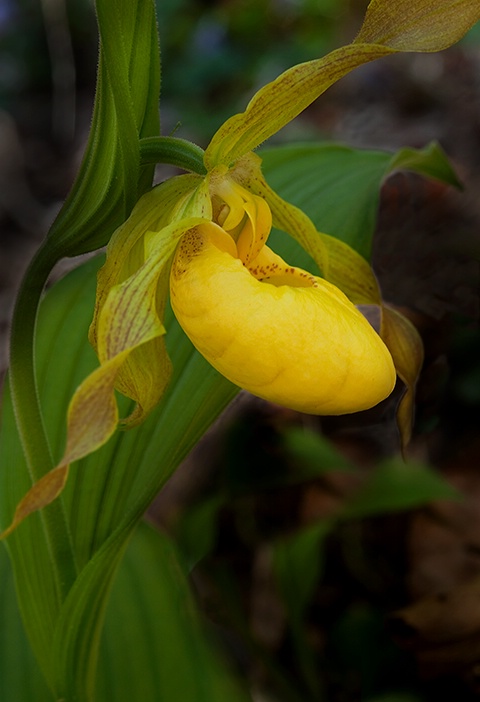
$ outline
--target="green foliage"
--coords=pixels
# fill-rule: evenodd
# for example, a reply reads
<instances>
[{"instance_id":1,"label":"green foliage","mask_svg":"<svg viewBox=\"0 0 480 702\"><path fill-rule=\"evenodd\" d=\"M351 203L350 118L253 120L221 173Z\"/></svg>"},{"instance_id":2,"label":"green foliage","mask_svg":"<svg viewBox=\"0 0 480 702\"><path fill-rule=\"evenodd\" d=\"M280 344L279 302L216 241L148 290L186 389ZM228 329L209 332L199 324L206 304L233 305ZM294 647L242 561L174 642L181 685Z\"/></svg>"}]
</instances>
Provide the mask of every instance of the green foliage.
<instances>
[{"instance_id":1,"label":"green foliage","mask_svg":"<svg viewBox=\"0 0 480 702\"><path fill-rule=\"evenodd\" d=\"M322 570L323 541L332 528L332 524L328 519L310 526L298 533L278 541L274 548L274 572L289 615L296 627L301 627L308 605L312 598L321 576Z\"/></svg>"},{"instance_id":2,"label":"green foliage","mask_svg":"<svg viewBox=\"0 0 480 702\"><path fill-rule=\"evenodd\" d=\"M305 211L321 232L334 236L346 242L366 258L370 258L381 184L393 171L403 168L458 186L458 180L444 153L438 145L432 144L421 150L407 148L395 153L354 149L342 145L305 143L284 146L261 151L264 171L270 186L281 194L283 198ZM282 237L274 243L275 249L286 256L287 247L291 246L289 238ZM311 270L312 266L299 248L299 255L305 263L298 263Z\"/></svg>"},{"instance_id":3,"label":"green foliage","mask_svg":"<svg viewBox=\"0 0 480 702\"><path fill-rule=\"evenodd\" d=\"M430 467L416 463L405 463L400 459L392 459L381 463L363 477L351 462L348 466L341 456L337 462L332 450L325 450L326 441L308 431L304 432L304 446L301 439L301 430L287 433L287 445L292 456L302 464L306 462L315 468L318 476L348 469L362 479L362 486L350 496L343 498L343 502L332 516L307 525L293 534L276 540L273 548L275 577L292 627L292 639L297 659L300 663L306 686L315 689L320 685L317 666L311 662L313 653L308 639L307 613L323 572L327 538L341 525L356 520L413 509L437 500L449 500L458 498L457 492ZM373 610L365 610L360 620L356 617L346 620L356 612L346 612L342 628L339 621L337 636L342 630L341 656L352 656L350 662L362 677L362 686L374 685L379 672L374 669L377 661L383 657L379 651L367 651L365 645L367 641L377 642L384 637L382 623L373 621L376 615Z\"/></svg>"},{"instance_id":4,"label":"green foliage","mask_svg":"<svg viewBox=\"0 0 480 702\"><path fill-rule=\"evenodd\" d=\"M362 490L349 501L343 516L347 518L358 518L385 513L392 513L399 510L412 509L426 503L436 500L451 500L460 498L459 493L455 490L431 468L416 462L405 462L398 458L392 458L379 464Z\"/></svg>"},{"instance_id":5,"label":"green foliage","mask_svg":"<svg viewBox=\"0 0 480 702\"><path fill-rule=\"evenodd\" d=\"M105 243L116 226L122 222L141 193L151 185L153 166L140 166L140 137L158 133L159 62L153 3L115 0L115 4L97 0L101 42L96 98L90 140L75 184L47 237L32 262L18 296L11 336L12 361L10 371L12 395L18 422L15 430L10 400L6 400L3 421L2 461L9 469L2 472L2 523L6 523L12 511L11 498L47 472L54 465L49 437L51 430L53 448L62 438L68 401L75 386L75 369L94 362L91 352L85 345L86 326L73 317L70 322L81 334L82 353L66 371L67 382L59 381L59 371L75 344L75 332L67 336L63 348L58 347L58 367L48 365L56 356L49 357L49 341L45 346L45 356L34 359L34 349L37 307L45 283L52 267L61 257L92 250ZM77 577L83 565L74 549L74 539L62 503L57 502L12 538L8 548L14 562L20 608L34 652L50 687L60 695L87 697L93 688L96 654L106 594L123 549L124 539L108 555L103 566L89 571L85 577L92 594L86 619L81 600L75 600ZM53 371L53 381L48 385L54 392L44 416L38 398L44 377L34 365L43 361L46 374ZM57 314L52 314L47 332L55 334L57 324L61 327L68 308L60 306ZM74 308L77 301L84 313L87 308L80 303L84 290L71 290L64 295ZM65 645L64 636L67 630L71 646ZM49 411L55 416L49 429ZM68 620L64 626L62 616L66 611Z\"/></svg>"},{"instance_id":6,"label":"green foliage","mask_svg":"<svg viewBox=\"0 0 480 702\"><path fill-rule=\"evenodd\" d=\"M187 580L174 546L168 538L142 522L136 531L123 559L108 606L100 650L100 663L95 700L126 702L139 698L144 702L179 699L197 702L222 702L227 698L240 701L248 699L233 684L228 670L216 655L196 612ZM48 689L28 644L18 610L12 570L4 548L0 550L1 597L0 620L0 693L2 700L20 702L51 702L54 698Z\"/></svg>"},{"instance_id":7,"label":"green foliage","mask_svg":"<svg viewBox=\"0 0 480 702\"><path fill-rule=\"evenodd\" d=\"M195 702L223 702L227 699L244 702L248 699L233 682L226 665L216 656L197 614L185 573L181 567L175 547L167 537L143 523L139 525L128 548L114 585L107 609L105 629L101 644L97 699L125 702L140 698L144 702L158 702L178 699Z\"/></svg>"},{"instance_id":8,"label":"green foliage","mask_svg":"<svg viewBox=\"0 0 480 702\"><path fill-rule=\"evenodd\" d=\"M304 612L315 583L321 572L318 565L322 547L321 540L341 522L412 509L436 500L450 500L459 498L459 493L433 469L418 462L406 462L398 457L380 462L362 481L362 486L347 499L334 516L316 524L307 526L303 531L278 542L276 549L279 566L276 570L281 589L287 594L285 599L291 612ZM285 448L300 466L307 464L311 471L306 479L346 470L354 474L356 470L354 463L335 451L327 440L307 430L291 429L286 434Z\"/></svg>"},{"instance_id":9,"label":"green foliage","mask_svg":"<svg viewBox=\"0 0 480 702\"><path fill-rule=\"evenodd\" d=\"M368 600L368 595L360 590L352 605L337 613L334 620L321 623L329 630L332 640L325 660L317 648L318 642L311 638L311 620L314 616L322 583L331 570L332 548L343 551L348 565L373 588L381 575L369 571L378 568L376 553L366 554L358 533L365 528L378 529L379 520L400 512L407 512L439 500L458 499L456 491L429 466L392 459L367 468L359 468L354 459L347 459L325 438L310 430L281 423L276 427L283 449L277 458L278 442L270 436L270 453L264 448L260 453L260 462L269 476L268 490L265 489L263 472L245 469L250 460L248 443L242 455L234 442L235 466L229 466L231 472L220 477L221 486L193 505L189 505L176 529L181 549L188 554L195 553L201 581L206 578L213 592L217 591L217 607L228 611L229 623L252 656L262 660L280 700L297 700L291 688L297 686L298 699L311 700L327 699L322 690L323 666L329 667L327 677L342 676L342 670L350 671L359 678L350 681L354 686L360 681L367 698L384 690L393 689L404 662L385 632L383 604ZM244 622L249 616L235 572L235 562L227 566L217 544L222 540L225 518L230 512L237 523L243 559L247 548L254 559L258 551L269 556L272 577L286 617L285 634L296 675L281 669L279 661L269 658L268 650L260 648L245 629ZM314 519L292 529L285 513L281 522L262 524L258 515L262 505L268 516L275 514L276 495L284 511L288 492L302 487L306 490L314 486L335 498L329 517ZM340 485L350 483L351 489L344 494L335 491L335 481L329 493L329 478L341 477ZM295 470L297 482L288 482L283 459ZM243 491L239 493L236 472L243 471ZM236 431L237 419L227 437L227 444ZM409 682L402 680L399 689L407 689ZM270 470L269 459L276 468L276 474ZM332 585L327 579L326 598ZM254 415L249 422L256 424Z\"/></svg>"},{"instance_id":10,"label":"green foliage","mask_svg":"<svg viewBox=\"0 0 480 702\"><path fill-rule=\"evenodd\" d=\"M319 477L325 473L332 471L344 470L349 471L353 470L352 462L334 448L332 444L318 433L304 429L293 427L286 430L283 436L285 450L294 456L298 464L296 469L304 479Z\"/></svg>"},{"instance_id":11,"label":"green foliage","mask_svg":"<svg viewBox=\"0 0 480 702\"><path fill-rule=\"evenodd\" d=\"M57 694L88 699L94 686L95 666L95 649L98 645L105 605L112 579L133 529L150 502L178 464L237 391L215 372L193 349L172 318L169 324L170 353L174 362L175 375L169 390L155 413L138 431L118 434L104 449L80 462L73 472L63 499L76 558L78 577L65 602L59 599L54 579L55 566L44 535L41 516L35 514L13 534L8 544L14 565L20 605L31 643L44 673ZM38 376L50 441L56 455L61 453L68 402L79 381L95 364L94 353L85 340L93 306L96 270L101 261L95 259L71 274L52 289L43 304L39 321L38 350ZM2 485L0 509L3 523L30 481L14 425L12 408L5 397L1 439L1 463L16 469L1 472Z\"/></svg>"},{"instance_id":12,"label":"green foliage","mask_svg":"<svg viewBox=\"0 0 480 702\"><path fill-rule=\"evenodd\" d=\"M95 684L95 652L100 643L103 614L113 578L135 526L152 499L190 449L238 390L214 371L192 347L170 314L167 320L167 340L175 374L167 394L153 416L137 430L118 434L104 448L75 465L62 498L78 571L76 583L63 602L55 582L56 569L43 528L43 515L33 515L10 537L8 545L14 565L20 608L34 650L43 672L58 694L87 699ZM98 258L82 266L52 288L42 304L37 337L37 370L39 390L50 444L55 457L61 454L65 437L65 415L72 392L97 363L86 338L93 307L96 271L100 263ZM379 188L392 157L388 154L345 150L340 147L315 146L311 166L321 171L326 159L335 170L335 180L327 199L316 200L316 189L311 189L303 204L313 209L329 231L337 216L332 200L360 213L357 224L350 233L354 241L371 237L371 231L365 232L366 210L373 216L371 199ZM397 464L380 469L369 490L344 518L412 506L430 499L452 495L428 470L404 468ZM312 560L331 524L317 525L277 547L278 574L296 621L300 621L313 588L321 573L321 560ZM4 404L1 440L1 463L12 468L1 472L0 508L4 524L30 482L14 424L13 415L7 394ZM349 469L349 463L318 437L293 432L286 435L286 444L303 465L302 480L325 471ZM194 563L213 547L216 514L221 502L215 499L192 519L194 527L186 530L189 540L188 559ZM305 149L271 151L265 161L268 179L278 179L278 191L287 198L292 169L297 170L297 159L305 165ZM351 188L352 160L371 174L369 190ZM177 612L173 609L161 625L175 627ZM399 490L392 493L388 486L393 479ZM346 156L337 162L332 156L339 153ZM293 566L297 575L287 582ZM197 532L197 543L191 536ZM161 684L174 684L162 679Z\"/></svg>"},{"instance_id":13,"label":"green foliage","mask_svg":"<svg viewBox=\"0 0 480 702\"><path fill-rule=\"evenodd\" d=\"M96 7L100 33L100 48L95 102L91 130L81 167L71 191L49 233L49 240L60 246L61 255L72 256L97 249L107 243L112 233L126 218L141 194L151 186L154 166L141 166L139 138L155 136L159 133L159 118L160 68L158 38L155 23L154 9L151 2L132 2L128 0L97 0Z\"/></svg>"},{"instance_id":14,"label":"green foliage","mask_svg":"<svg viewBox=\"0 0 480 702\"><path fill-rule=\"evenodd\" d=\"M0 550L0 700L16 700L23 702L30 700L37 702L52 702L52 696L42 675L26 637L18 608L13 573L6 549L2 546Z\"/></svg>"}]
</instances>

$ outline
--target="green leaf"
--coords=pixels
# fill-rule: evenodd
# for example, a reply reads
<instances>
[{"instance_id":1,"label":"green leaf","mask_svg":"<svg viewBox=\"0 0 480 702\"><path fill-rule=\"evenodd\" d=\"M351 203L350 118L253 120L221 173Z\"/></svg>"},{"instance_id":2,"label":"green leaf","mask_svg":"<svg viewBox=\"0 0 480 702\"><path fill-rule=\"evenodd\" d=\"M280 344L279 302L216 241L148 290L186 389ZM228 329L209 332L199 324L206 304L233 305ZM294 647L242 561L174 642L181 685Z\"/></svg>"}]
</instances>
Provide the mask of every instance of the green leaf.
<instances>
[{"instance_id":1,"label":"green leaf","mask_svg":"<svg viewBox=\"0 0 480 702\"><path fill-rule=\"evenodd\" d=\"M412 509L436 500L453 500L461 498L459 494L450 484L431 468L418 462L403 462L401 458L392 458L381 463L373 472L366 484L355 497L349 500L341 516L342 519L359 518L397 511Z\"/></svg>"},{"instance_id":2,"label":"green leaf","mask_svg":"<svg viewBox=\"0 0 480 702\"><path fill-rule=\"evenodd\" d=\"M150 0L96 0L96 6L100 37L100 47L95 101L90 135L81 166L71 191L49 233L48 240L62 250L61 255L72 256L104 246L114 230L125 220L139 196L151 186L154 165L140 166L140 139L157 136L159 132L160 61L154 2Z\"/></svg>"},{"instance_id":3,"label":"green leaf","mask_svg":"<svg viewBox=\"0 0 480 702\"><path fill-rule=\"evenodd\" d=\"M17 702L53 702L52 693L48 688L38 666L26 637L16 602L15 588L12 569L5 549L2 545L0 549L0 699L6 702L10 700Z\"/></svg>"},{"instance_id":4,"label":"green leaf","mask_svg":"<svg viewBox=\"0 0 480 702\"><path fill-rule=\"evenodd\" d=\"M108 606L104 633L102 638L97 695L99 701L130 702L137 699L143 702L169 702L176 700L198 702L223 702L227 699L236 702L248 699L233 682L227 670L214 655L197 614L184 572L179 563L175 548L168 538L142 522L135 532L117 577Z\"/></svg>"},{"instance_id":5,"label":"green leaf","mask_svg":"<svg viewBox=\"0 0 480 702\"><path fill-rule=\"evenodd\" d=\"M43 245L32 262L19 294L11 334L11 386L20 435L28 462L27 470L13 424L11 410L4 423L10 426L11 443L3 431L6 444L3 476L4 500L3 525L11 497L52 468L52 456L45 434L39 406L33 352L37 305L51 268L61 257L96 248L104 243L135 202L138 194L151 185L153 166L140 167L140 138L158 134L159 59L153 1L149 0L98 0L101 41L97 91L91 133L81 168L74 186ZM75 577L76 565L66 518L59 501L24 528L23 537L13 537L9 547L14 558L18 582L23 581L23 594L20 605L32 643L43 671L54 689L55 685L50 647L57 616L64 597ZM70 389L56 375L54 383L58 393ZM54 407L66 408L55 398ZM62 357L71 344L68 338Z\"/></svg>"},{"instance_id":6,"label":"green leaf","mask_svg":"<svg viewBox=\"0 0 480 702\"><path fill-rule=\"evenodd\" d=\"M458 181L445 155L437 144L431 144L422 150L402 149L395 155L385 152L355 149L335 144L305 143L274 148L261 151L262 168L269 184L279 195L304 211L311 218L318 230L346 242L366 259L370 258L381 185L388 175L399 168L406 168L457 186ZM303 252L291 242L289 237L277 234L272 243L272 248L288 260L294 249L299 260L297 264L311 269L311 263Z\"/></svg>"},{"instance_id":7,"label":"green leaf","mask_svg":"<svg viewBox=\"0 0 480 702\"><path fill-rule=\"evenodd\" d=\"M402 148L391 158L388 169L388 173L392 173L396 170L410 170L433 179L435 179L460 189L463 187L461 182L440 146L437 142L432 142L422 150L419 150L408 147Z\"/></svg>"},{"instance_id":8,"label":"green leaf","mask_svg":"<svg viewBox=\"0 0 480 702\"><path fill-rule=\"evenodd\" d=\"M285 449L299 464L297 473L300 473L299 479L306 480L310 478L315 478L332 471L349 471L354 470L353 464L343 455L324 437L318 433L304 428L293 427L286 430L283 435Z\"/></svg>"},{"instance_id":9,"label":"green leaf","mask_svg":"<svg viewBox=\"0 0 480 702\"><path fill-rule=\"evenodd\" d=\"M322 559L323 555L322 542L332 529L333 521L329 520L323 520L306 528L286 538L279 540L274 544L273 559L273 568L280 591L287 606L288 613L294 622L298 623L301 619L310 600L321 575L323 563Z\"/></svg>"},{"instance_id":10,"label":"green leaf","mask_svg":"<svg viewBox=\"0 0 480 702\"><path fill-rule=\"evenodd\" d=\"M109 443L99 451L74 465L62 500L67 517L79 574L74 586L63 605L55 585L52 557L42 526L43 513L30 516L7 541L13 563L21 611L34 651L45 675L57 696L87 698L94 687L96 648L99 644L103 615L111 583L131 533L144 511L170 475L238 390L219 375L193 348L170 313L166 318L167 344L174 366L174 377L160 405L142 426L129 432L117 432ZM70 274L49 291L40 309L37 344L39 389L50 443L55 457L61 455L65 438L65 420L68 403L77 385L98 363L87 341L87 333L93 310L96 272L102 260L94 259ZM30 481L15 428L12 410L7 393L0 439L0 517L4 525Z\"/></svg>"},{"instance_id":11,"label":"green leaf","mask_svg":"<svg viewBox=\"0 0 480 702\"><path fill-rule=\"evenodd\" d=\"M304 683L309 690L312 699L322 699L322 685L320 681L317 656L311 645L304 620L308 606L312 599L323 569L324 541L331 530L334 521L324 520L275 543L273 551L273 571L290 620L290 631L297 664Z\"/></svg>"},{"instance_id":12,"label":"green leaf","mask_svg":"<svg viewBox=\"0 0 480 702\"><path fill-rule=\"evenodd\" d=\"M207 498L185 511L176 530L176 538L184 559L191 569L203 558L213 550L217 536L217 523L219 511L225 502L224 498L218 494Z\"/></svg>"},{"instance_id":13,"label":"green leaf","mask_svg":"<svg viewBox=\"0 0 480 702\"><path fill-rule=\"evenodd\" d=\"M180 565L174 546L167 537L141 522L129 546L119 571L107 609L105 627L102 637L99 672L95 695L96 702L130 702L136 698L146 702L169 702L174 699L197 702L222 702L226 699L239 702L247 699L208 639L196 610L186 577ZM26 637L17 605L12 569L5 549L0 547L0 700L20 702L53 702L53 697L44 680Z\"/></svg>"}]
</instances>

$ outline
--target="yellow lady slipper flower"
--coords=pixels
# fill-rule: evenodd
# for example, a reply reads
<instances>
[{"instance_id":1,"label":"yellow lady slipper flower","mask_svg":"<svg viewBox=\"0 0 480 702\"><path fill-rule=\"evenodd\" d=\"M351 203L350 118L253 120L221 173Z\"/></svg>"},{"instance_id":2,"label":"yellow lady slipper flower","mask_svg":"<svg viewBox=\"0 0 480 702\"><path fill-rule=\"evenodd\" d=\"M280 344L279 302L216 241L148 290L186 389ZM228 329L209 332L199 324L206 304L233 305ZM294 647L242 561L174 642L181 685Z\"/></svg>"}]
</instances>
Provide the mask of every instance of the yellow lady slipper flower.
<instances>
[{"instance_id":1,"label":"yellow lady slipper flower","mask_svg":"<svg viewBox=\"0 0 480 702\"><path fill-rule=\"evenodd\" d=\"M317 414L339 414L357 411L373 406L390 394L395 382L396 374L390 353L374 329L340 290L326 281L298 268L288 265L264 244L271 227L271 212L266 202L227 179L222 184L225 200L220 200L217 222L201 224L185 233L178 246L171 270L170 289L172 308L182 328L198 350L217 370L234 383L260 397L300 411Z\"/></svg>"},{"instance_id":2,"label":"yellow lady slipper flower","mask_svg":"<svg viewBox=\"0 0 480 702\"><path fill-rule=\"evenodd\" d=\"M300 113L337 80L361 64L401 51L438 51L456 42L480 17L479 0L371 0L357 40L322 58L292 67L256 93L244 112L233 116L216 132L204 154L206 177L190 174L170 179L142 197L127 220L113 236L108 247L106 262L99 275L96 307L90 335L101 365L80 385L69 407L67 446L59 465L35 484L18 506L7 536L26 515L50 503L63 489L70 463L96 450L110 438L119 423L115 389L134 399L137 408L125 423L130 426L140 422L158 402L169 379L169 362L164 343L163 315L170 281L171 303L179 322L198 350L228 379L262 397L305 412L334 414L361 410L376 404L390 393L395 381L395 370L390 351L352 303L382 303L375 279L366 261L341 241L320 234L305 214L283 200L269 188L262 175L259 158L251 152ZM387 313L382 329L402 379L412 386L415 375L408 366L417 333L402 319ZM323 279L287 264L265 245L272 223L295 238L318 264ZM416 369L422 356L417 353Z\"/></svg>"}]
</instances>

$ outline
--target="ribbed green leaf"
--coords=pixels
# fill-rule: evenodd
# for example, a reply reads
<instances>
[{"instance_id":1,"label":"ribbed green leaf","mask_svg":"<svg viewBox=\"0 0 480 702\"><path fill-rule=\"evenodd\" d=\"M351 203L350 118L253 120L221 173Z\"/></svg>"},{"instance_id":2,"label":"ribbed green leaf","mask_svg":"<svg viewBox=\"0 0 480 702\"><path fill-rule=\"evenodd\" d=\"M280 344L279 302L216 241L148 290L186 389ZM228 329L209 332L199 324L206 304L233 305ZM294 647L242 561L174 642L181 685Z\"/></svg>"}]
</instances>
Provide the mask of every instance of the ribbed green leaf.
<instances>
[{"instance_id":1,"label":"ribbed green leaf","mask_svg":"<svg viewBox=\"0 0 480 702\"><path fill-rule=\"evenodd\" d=\"M283 437L285 450L298 464L296 470L300 475L300 479L316 478L331 471L350 471L354 469L354 464L331 444L328 440L320 434L309 429L297 427L291 427L284 432Z\"/></svg>"},{"instance_id":2,"label":"ribbed green leaf","mask_svg":"<svg viewBox=\"0 0 480 702\"><path fill-rule=\"evenodd\" d=\"M169 702L175 700L199 702L237 702L248 698L234 686L228 672L213 655L197 616L184 573L179 564L174 545L163 535L141 522L134 536L118 574L108 606L105 630L102 640L99 672L98 699L103 701L130 702L137 699L143 702Z\"/></svg>"},{"instance_id":3,"label":"ribbed green leaf","mask_svg":"<svg viewBox=\"0 0 480 702\"><path fill-rule=\"evenodd\" d=\"M432 469L425 465L417 462L405 462L398 458L392 458L381 463L372 474L363 489L347 503L341 518L357 518L401 510L408 510L436 500L448 500L459 499L460 495L448 482Z\"/></svg>"},{"instance_id":4,"label":"ribbed green leaf","mask_svg":"<svg viewBox=\"0 0 480 702\"><path fill-rule=\"evenodd\" d=\"M154 165L140 166L140 138L159 135L159 119L160 63L154 4L152 0L95 0L100 34L100 47L97 86L91 131L82 164L73 187L49 233L49 239L62 244L63 254L71 256L96 249L106 244L115 228L125 220L139 196L151 186Z\"/></svg>"},{"instance_id":5,"label":"ribbed green leaf","mask_svg":"<svg viewBox=\"0 0 480 702\"><path fill-rule=\"evenodd\" d=\"M419 150L405 146L393 155L389 162L387 175L392 172L398 170L409 170L454 186L458 188L462 188L462 185L453 169L444 152L436 142L432 142L423 149Z\"/></svg>"},{"instance_id":6,"label":"ribbed green leaf","mask_svg":"<svg viewBox=\"0 0 480 702\"><path fill-rule=\"evenodd\" d=\"M36 479L52 467L50 451L42 431L42 421L36 399L36 380L32 361L36 306L49 270L60 257L94 249L106 242L114 229L128 214L139 194L151 185L153 165L140 167L140 138L158 135L159 59L153 0L98 0L100 47L97 90L90 138L77 179L46 240L33 261L20 292L12 328L12 392L15 402L19 427L29 463L28 471L16 437L11 411L6 410L2 439L2 470L1 519L5 526L12 502ZM67 520L58 502L27 523L7 544L14 562L19 591L19 603L32 645L43 672L53 690L64 689L64 681L57 682L52 645L63 600L76 574L75 555L72 550ZM55 395L47 401L53 417L48 417L49 431L55 435L57 426L63 432L66 402L71 395L70 382L85 376L76 376L72 369L82 372L83 355L65 370L72 358L66 352L75 351L74 334L67 333L63 350L56 360L53 354L53 371L49 386ZM59 315L53 314L47 337L53 339L69 306L66 299ZM47 343L44 359L49 360ZM77 298L82 297L82 291L76 291ZM88 676L82 675L88 685Z\"/></svg>"},{"instance_id":7,"label":"ribbed green leaf","mask_svg":"<svg viewBox=\"0 0 480 702\"><path fill-rule=\"evenodd\" d=\"M368 260L370 256L381 184L390 173L401 168L408 169L443 181L458 187L458 180L445 155L437 145L432 144L421 150L403 149L393 155L386 152L362 150L334 144L305 143L268 149L260 152L263 160L263 170L270 186L284 198L307 213L319 230L346 242ZM290 239L281 236L273 247L288 259L288 252L293 249ZM309 266L308 258L296 247L298 254L304 261L303 265Z\"/></svg>"},{"instance_id":8,"label":"ribbed green leaf","mask_svg":"<svg viewBox=\"0 0 480 702\"><path fill-rule=\"evenodd\" d=\"M236 685L226 666L222 665L208 641L196 611L184 572L180 566L173 544L164 536L142 522L136 531L120 568L108 607L101 647L99 673L95 698L99 702L130 702L138 698L145 702L158 702L178 699L199 702L222 702L226 699L239 702L248 698ZM7 702L53 702L54 698L43 678L25 635L17 605L12 569L5 549L0 547L0 700Z\"/></svg>"},{"instance_id":9,"label":"ribbed green leaf","mask_svg":"<svg viewBox=\"0 0 480 702\"><path fill-rule=\"evenodd\" d=\"M0 700L7 702L53 702L52 693L48 688L33 655L24 631L17 604L12 569L5 548L0 547Z\"/></svg>"},{"instance_id":10,"label":"ribbed green leaf","mask_svg":"<svg viewBox=\"0 0 480 702\"><path fill-rule=\"evenodd\" d=\"M238 390L219 376L193 348L171 316L167 322L169 351L174 364L174 378L161 404L150 419L138 429L127 433L119 432L101 451L74 465L63 497L80 574L61 610L52 581L50 556L40 526L42 515L32 515L8 540L18 583L19 601L35 652L53 688L68 699L75 693L80 700L88 699L94 683L95 647L99 641L103 614L110 584L131 532L147 506L175 468ZM70 274L48 293L40 310L37 345L39 386L49 438L55 455L60 455L63 446L67 405L76 385L97 363L86 339L93 308L96 270L102 261L95 260ZM1 471L0 510L4 524L29 481L15 429L8 396L5 401L0 448L2 464L6 469Z\"/></svg>"},{"instance_id":11,"label":"ribbed green leaf","mask_svg":"<svg viewBox=\"0 0 480 702\"><path fill-rule=\"evenodd\" d=\"M276 578L290 617L297 622L301 619L310 600L320 577L323 565L323 542L325 538L332 530L333 522L327 519L311 525L288 537L277 541L274 545L273 556L273 565Z\"/></svg>"}]
</instances>

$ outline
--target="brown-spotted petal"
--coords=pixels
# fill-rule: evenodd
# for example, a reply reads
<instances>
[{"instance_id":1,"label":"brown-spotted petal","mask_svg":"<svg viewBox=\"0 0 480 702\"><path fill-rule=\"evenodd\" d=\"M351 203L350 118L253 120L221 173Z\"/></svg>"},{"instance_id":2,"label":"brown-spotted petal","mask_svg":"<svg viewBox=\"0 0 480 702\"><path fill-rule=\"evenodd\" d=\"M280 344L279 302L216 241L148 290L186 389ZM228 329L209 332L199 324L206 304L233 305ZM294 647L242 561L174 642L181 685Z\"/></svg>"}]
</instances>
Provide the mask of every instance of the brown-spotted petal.
<instances>
[{"instance_id":1,"label":"brown-spotted petal","mask_svg":"<svg viewBox=\"0 0 480 702\"><path fill-rule=\"evenodd\" d=\"M179 244L171 271L171 304L178 321L196 348L217 370L234 383L258 396L292 409L315 414L339 414L353 412L375 405L390 393L395 383L395 371L390 354L379 336L356 308L340 290L326 281L288 265L266 247L252 263L249 271L238 257L233 239L212 223L190 230ZM267 274L263 279L262 266Z\"/></svg>"}]
</instances>

